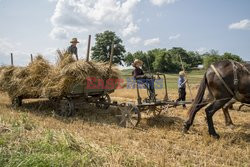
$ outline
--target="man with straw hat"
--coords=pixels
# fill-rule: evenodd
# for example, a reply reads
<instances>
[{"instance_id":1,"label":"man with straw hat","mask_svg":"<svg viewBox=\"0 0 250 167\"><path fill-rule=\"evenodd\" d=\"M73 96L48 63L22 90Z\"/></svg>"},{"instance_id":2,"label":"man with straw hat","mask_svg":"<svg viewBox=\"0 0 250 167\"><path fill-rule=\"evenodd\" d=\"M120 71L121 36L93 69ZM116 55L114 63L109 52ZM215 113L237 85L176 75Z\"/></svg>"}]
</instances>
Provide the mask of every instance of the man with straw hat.
<instances>
[{"instance_id":1,"label":"man with straw hat","mask_svg":"<svg viewBox=\"0 0 250 167\"><path fill-rule=\"evenodd\" d=\"M76 45L80 42L76 39L78 38L72 38L71 42L70 40L71 46L68 47L67 52L67 53L72 54L74 54L75 55L77 60L78 60L77 46L76 48Z\"/></svg>"},{"instance_id":2,"label":"man with straw hat","mask_svg":"<svg viewBox=\"0 0 250 167\"><path fill-rule=\"evenodd\" d=\"M180 71L179 73L178 86L178 91L179 97L176 101L176 102L181 101L185 101L186 99L186 84L187 80L185 78L185 73L184 71ZM186 106L187 105L183 104L183 108L186 108Z\"/></svg>"},{"instance_id":3,"label":"man with straw hat","mask_svg":"<svg viewBox=\"0 0 250 167\"><path fill-rule=\"evenodd\" d=\"M149 90L150 94L150 100L153 100L155 97L154 81L154 79L150 78L149 79L146 75L145 76L143 71L140 67L144 64L143 63L141 60L137 59L136 58L132 64L133 67L135 68L133 72L132 73L132 74L136 80L142 83L146 83L148 85L150 92Z\"/></svg>"}]
</instances>

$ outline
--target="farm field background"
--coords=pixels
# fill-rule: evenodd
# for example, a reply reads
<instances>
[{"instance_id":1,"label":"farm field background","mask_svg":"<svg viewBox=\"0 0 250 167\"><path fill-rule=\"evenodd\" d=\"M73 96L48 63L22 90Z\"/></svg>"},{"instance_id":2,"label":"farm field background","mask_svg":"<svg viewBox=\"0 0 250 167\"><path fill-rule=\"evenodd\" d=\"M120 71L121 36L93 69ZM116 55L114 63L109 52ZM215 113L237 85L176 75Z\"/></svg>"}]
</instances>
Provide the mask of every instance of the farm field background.
<instances>
[{"instance_id":1,"label":"farm field background","mask_svg":"<svg viewBox=\"0 0 250 167\"><path fill-rule=\"evenodd\" d=\"M225 127L224 118L222 111L218 111L214 117L215 126L218 132L221 136L221 140L216 140L210 137L207 132L207 125L205 119L204 109L198 112L193 126L188 135L181 132L183 123L187 116L187 109L183 110L181 106L174 109L170 109L159 116L153 117L153 113L143 114L143 118L138 128L134 129L118 127L115 116L116 108L111 107L108 111L102 111L97 109L91 105L87 105L74 116L69 118L63 118L55 115L50 102L45 99L37 100L25 100L23 107L16 109L11 108L10 100L5 93L0 93L0 162L1 166L143 166L224 166L249 166L250 162L250 117L249 108L243 108L243 111L229 111L236 126L232 127ZM121 102L136 102L136 89L120 89L111 94L111 99ZM176 82L178 77L176 74L167 74L167 78L169 98L175 100L178 95ZM204 72L193 72L188 75L193 95L195 95L200 81ZM157 90L158 98L162 99L164 95L163 89ZM187 99L191 99L189 92L187 88ZM146 96L146 92L141 90L144 97ZM124 74L130 74L127 70ZM233 107L237 108L238 104Z\"/></svg>"}]
</instances>

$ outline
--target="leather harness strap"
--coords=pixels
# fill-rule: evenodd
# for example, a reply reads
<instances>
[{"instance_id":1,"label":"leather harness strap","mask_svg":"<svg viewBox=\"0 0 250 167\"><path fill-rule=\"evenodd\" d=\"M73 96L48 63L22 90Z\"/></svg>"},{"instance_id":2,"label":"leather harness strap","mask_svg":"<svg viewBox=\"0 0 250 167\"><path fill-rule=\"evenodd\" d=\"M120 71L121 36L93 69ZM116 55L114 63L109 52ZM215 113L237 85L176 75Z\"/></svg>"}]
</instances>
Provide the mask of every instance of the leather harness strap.
<instances>
[{"instance_id":1,"label":"leather harness strap","mask_svg":"<svg viewBox=\"0 0 250 167\"><path fill-rule=\"evenodd\" d=\"M234 82L234 92L236 92L237 94L238 90L238 85L239 81L237 75L237 71L238 67L236 65L234 61L230 60L231 63L233 68Z\"/></svg>"},{"instance_id":2,"label":"leather harness strap","mask_svg":"<svg viewBox=\"0 0 250 167\"><path fill-rule=\"evenodd\" d=\"M228 87L228 86L222 78L218 71L216 69L212 63L211 67L219 79L223 84L228 91L233 97L234 95L233 91Z\"/></svg>"}]
</instances>

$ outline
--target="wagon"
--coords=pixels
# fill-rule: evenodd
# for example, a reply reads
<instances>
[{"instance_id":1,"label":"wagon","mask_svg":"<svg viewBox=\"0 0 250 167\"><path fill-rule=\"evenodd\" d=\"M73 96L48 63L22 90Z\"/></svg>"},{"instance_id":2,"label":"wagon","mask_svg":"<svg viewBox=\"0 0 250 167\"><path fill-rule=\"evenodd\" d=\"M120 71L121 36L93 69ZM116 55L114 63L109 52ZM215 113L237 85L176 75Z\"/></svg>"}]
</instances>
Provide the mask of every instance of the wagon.
<instances>
[{"instance_id":1,"label":"wagon","mask_svg":"<svg viewBox=\"0 0 250 167\"><path fill-rule=\"evenodd\" d=\"M48 97L44 96L43 98L47 98L52 102L56 112L58 115L67 117L72 115L79 109L84 105L87 103L93 103L95 104L97 108L104 109L108 109L111 103L111 99L109 95L109 94L114 92L115 89L86 89L86 83L73 83L69 91L58 97ZM42 98L40 97L23 96L20 96L12 98L12 104L14 107L18 107L22 105L22 101L23 99L34 98Z\"/></svg>"},{"instance_id":2,"label":"wagon","mask_svg":"<svg viewBox=\"0 0 250 167\"><path fill-rule=\"evenodd\" d=\"M164 92L165 94L163 99L157 99L155 96L152 101L148 97L143 100L140 94L140 88L141 83L137 80L135 80L135 84L137 95L137 102L132 103L128 103L122 102L118 103L117 101L112 101L109 94L113 93L116 89L107 89L105 88L89 89L86 88L86 84L82 83L73 83L71 88L69 92L63 96L59 97L48 97L53 103L53 105L57 114L66 117L73 115L75 113L85 105L88 104L94 104L98 108L103 110L107 110L111 106L115 106L118 111L116 116L118 119L118 125L125 127L136 127L140 123L141 119L141 114L144 112L151 113L155 116L160 115L162 111L166 111L170 108L174 107L178 105L187 104L191 104L193 101L182 101L176 102L169 99L168 94L167 87L167 83L165 74L158 73L153 76L157 76L159 78L163 77L164 87ZM22 99L28 98L30 97L18 96L11 101L14 106L20 106L22 103ZM148 85L144 83L144 87L149 95L149 89Z\"/></svg>"}]
</instances>

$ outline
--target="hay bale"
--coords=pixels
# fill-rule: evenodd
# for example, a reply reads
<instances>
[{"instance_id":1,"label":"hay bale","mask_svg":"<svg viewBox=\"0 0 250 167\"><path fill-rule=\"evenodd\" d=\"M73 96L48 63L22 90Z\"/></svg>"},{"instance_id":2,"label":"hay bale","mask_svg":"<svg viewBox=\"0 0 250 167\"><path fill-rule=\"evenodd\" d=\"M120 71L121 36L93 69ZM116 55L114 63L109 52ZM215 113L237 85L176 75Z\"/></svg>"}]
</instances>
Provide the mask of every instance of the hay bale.
<instances>
[{"instance_id":1,"label":"hay bale","mask_svg":"<svg viewBox=\"0 0 250 167\"><path fill-rule=\"evenodd\" d=\"M10 66L2 67L2 69L0 72L0 89L8 93L11 98L20 96L29 97L38 97L41 95L42 89L45 83L44 82L44 78L46 78L49 72L51 67L48 62L49 61L45 60L42 56L37 56L32 63L31 63L26 67L16 67Z\"/></svg>"},{"instance_id":2,"label":"hay bale","mask_svg":"<svg viewBox=\"0 0 250 167\"><path fill-rule=\"evenodd\" d=\"M2 66L2 68L0 74L0 89L1 91L5 91L7 92L11 90L11 84L10 84L11 82L13 73L16 68L17 67L9 66Z\"/></svg>"},{"instance_id":3,"label":"hay bale","mask_svg":"<svg viewBox=\"0 0 250 167\"><path fill-rule=\"evenodd\" d=\"M25 97L39 97L43 96L50 97L58 97L63 96L69 93L72 88L75 84L80 83L86 86L88 77L94 77L105 80L110 78L117 79L119 78L119 74L117 69L109 70L108 64L96 62L86 62L82 60L76 61L71 54L65 53L59 57L57 62L55 66L50 65L48 61L44 59L41 55L35 57L34 61L30 63L27 67L16 67L8 66L0 68L0 90L7 92L11 98L20 96Z\"/></svg>"},{"instance_id":4,"label":"hay bale","mask_svg":"<svg viewBox=\"0 0 250 167\"><path fill-rule=\"evenodd\" d=\"M109 71L109 67L108 64L102 63L92 62L88 62L81 60L75 61L72 56L73 55L64 54L62 59L62 56L58 63L57 61L57 66L52 70L48 77L47 85L44 87L43 92L44 95L49 97L62 96L69 93L72 87L78 83L80 83L84 85L82 86L86 86L88 77L95 77L98 79L103 79L103 80L111 78L116 79L118 79L120 75L117 69L113 69Z\"/></svg>"}]
</instances>

